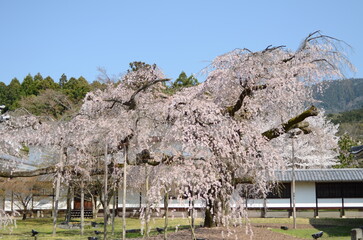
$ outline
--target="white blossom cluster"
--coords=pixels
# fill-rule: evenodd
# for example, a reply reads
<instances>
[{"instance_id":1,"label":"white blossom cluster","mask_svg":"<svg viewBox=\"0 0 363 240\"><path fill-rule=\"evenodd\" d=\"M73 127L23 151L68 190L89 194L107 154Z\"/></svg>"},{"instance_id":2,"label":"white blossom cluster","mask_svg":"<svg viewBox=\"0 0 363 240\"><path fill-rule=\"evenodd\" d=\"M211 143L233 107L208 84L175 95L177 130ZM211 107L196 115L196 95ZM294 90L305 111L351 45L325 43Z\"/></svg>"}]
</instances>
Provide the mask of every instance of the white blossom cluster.
<instances>
[{"instance_id":1,"label":"white blossom cluster","mask_svg":"<svg viewBox=\"0 0 363 240\"><path fill-rule=\"evenodd\" d=\"M214 60L208 70L209 75L204 83L194 87L187 88L172 95L164 95L162 81L165 77L157 67L146 68L128 72L117 86L110 84L106 90L88 93L78 114L68 121L54 122L25 121L23 125L14 124L1 131L8 143L47 146L61 149L65 157L64 166L72 166L68 179L72 178L75 172L90 177L92 170L99 168L104 146L108 146L108 155L115 156L128 146L130 163L136 165L128 170L130 187L144 189L147 175L151 184L147 194L149 207L156 209L165 192L172 192L179 198L187 196L191 200L202 199L207 202L217 221L221 224L228 224L231 220L245 217L243 197L236 182L243 180L253 183L252 194L266 194L269 189L269 182L274 181L274 170L288 167L291 153L290 142L286 134L272 140L265 137L263 133L268 130L279 126L299 114L314 101L311 96L309 86L323 80L342 76L342 66L350 66L343 53L337 50L334 39L315 33L304 40L300 48L296 51L288 50L284 47L270 47L258 52L252 52L247 49L238 49L220 56ZM300 135L296 141L296 156L301 167L325 167L333 164L337 141L335 134L337 129L320 116L307 119L313 131L312 135ZM155 164L145 175L145 165L137 165L137 159L141 152L148 153L147 159ZM123 163L121 159L112 159L118 163ZM151 212L144 209L143 213L147 215Z\"/></svg>"}]
</instances>

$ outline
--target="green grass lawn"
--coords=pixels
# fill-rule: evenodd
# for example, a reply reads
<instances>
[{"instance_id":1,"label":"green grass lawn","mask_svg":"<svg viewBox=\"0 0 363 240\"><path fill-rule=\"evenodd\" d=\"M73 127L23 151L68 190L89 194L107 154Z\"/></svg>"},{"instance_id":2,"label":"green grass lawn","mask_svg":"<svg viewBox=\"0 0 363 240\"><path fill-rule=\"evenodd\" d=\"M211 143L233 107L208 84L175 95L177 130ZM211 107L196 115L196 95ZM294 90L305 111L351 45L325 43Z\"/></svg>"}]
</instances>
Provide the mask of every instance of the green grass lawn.
<instances>
[{"instance_id":1,"label":"green grass lawn","mask_svg":"<svg viewBox=\"0 0 363 240\"><path fill-rule=\"evenodd\" d=\"M352 228L363 226L363 219L359 219L323 218L319 219L299 218L297 220L298 229L290 229L286 231L280 229L280 225L287 225L291 226L293 222L292 218L251 218L250 221L254 224L275 224L275 226L270 229L273 231L298 237L299 238L312 239L311 234L321 231L325 232L322 239L341 240L350 240L350 232ZM96 228L90 227L90 222L94 221L98 223L103 222L103 218L93 219L87 219L84 234L84 236L80 237L80 229L72 229L70 230L57 228L57 237L52 236L52 218L42 218L38 219L28 219L24 221L20 220L17 221L17 227L8 227L4 229L0 229L0 240L6 239L17 240L31 240L35 239L31 235L31 229L39 230L38 240L52 239L57 240L69 239L78 240L84 240L90 236L94 236L94 229L103 232L103 225ZM108 227L109 237L108 239L120 239L122 232L122 219L116 217L115 226L115 235L111 236L111 226ZM188 227L189 223L189 220L185 218L177 218L173 219L169 218L169 225L172 231L174 231L176 225ZM164 228L164 219L153 219L150 224L151 229L152 227L151 235L158 234L155 230L156 227ZM127 221L127 229L140 229L140 220L135 218L129 218ZM127 236L129 238L141 236L137 233L128 233ZM201 219L197 219L196 224L201 224L203 220ZM61 219L58 223L62 223ZM73 223L80 223L76 221Z\"/></svg>"},{"instance_id":2,"label":"green grass lawn","mask_svg":"<svg viewBox=\"0 0 363 240\"><path fill-rule=\"evenodd\" d=\"M91 227L90 222L93 221L99 223L103 222L103 218L93 219L87 219L83 237L80 234L80 229L63 229L57 228L57 233L56 238L52 236L52 218L42 218L38 219L17 220L17 227L10 226L2 229L0 229L0 240L6 239L17 240L32 240L35 238L31 236L31 230L34 229L39 232L37 240L53 239L56 240L70 239L75 240L84 240L91 236L95 236L94 231L97 230L103 232L103 225L96 228ZM108 226L108 231L109 239L120 239L122 235L122 218L116 218L115 223L115 235L111 235L111 225ZM173 232L176 228L174 227L179 225L179 229L183 227L187 227L189 223L188 219L184 218L173 219L169 218L169 226ZM151 230L150 235L154 235L158 233L155 230L156 227L164 228L164 219L152 219L150 224ZM140 229L141 225L139 219L128 218L127 221L127 229ZM140 237L141 235L137 233L127 233L127 238ZM202 219L197 219L195 224L201 224ZM79 223L76 218L75 223ZM58 224L62 222L58 220Z\"/></svg>"},{"instance_id":3,"label":"green grass lawn","mask_svg":"<svg viewBox=\"0 0 363 240\"><path fill-rule=\"evenodd\" d=\"M323 218L319 219L297 218L297 229L282 230L279 228L273 228L270 230L277 232L297 237L299 238L312 239L311 235L320 231L324 232L322 239L341 240L350 240L351 229L356 228L363 225L363 219L359 218ZM277 223L282 225L285 224L293 224L292 219L286 218L281 219L273 218L270 219L266 218L264 219L251 219L252 222L259 223ZM303 227L309 224L313 227Z\"/></svg>"}]
</instances>

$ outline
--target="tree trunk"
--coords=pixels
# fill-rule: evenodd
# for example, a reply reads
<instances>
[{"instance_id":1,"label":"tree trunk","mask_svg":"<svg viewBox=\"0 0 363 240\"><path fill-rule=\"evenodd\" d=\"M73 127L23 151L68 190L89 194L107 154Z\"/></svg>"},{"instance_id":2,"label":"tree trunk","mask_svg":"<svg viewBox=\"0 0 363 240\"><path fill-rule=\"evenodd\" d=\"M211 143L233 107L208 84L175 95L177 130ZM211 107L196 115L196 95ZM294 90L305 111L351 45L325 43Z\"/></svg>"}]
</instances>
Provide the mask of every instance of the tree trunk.
<instances>
[{"instance_id":1,"label":"tree trunk","mask_svg":"<svg viewBox=\"0 0 363 240\"><path fill-rule=\"evenodd\" d=\"M97 199L99 197L92 195L91 200L92 198L92 204L93 210L92 208L93 214L93 218L97 218L98 213L102 204L102 202L101 200L98 204Z\"/></svg>"},{"instance_id":2,"label":"tree trunk","mask_svg":"<svg viewBox=\"0 0 363 240\"><path fill-rule=\"evenodd\" d=\"M72 205L71 207L72 199L72 188L73 187L69 186L67 192L67 207L66 218L65 220L67 224L69 224L71 217L71 213Z\"/></svg>"},{"instance_id":3,"label":"tree trunk","mask_svg":"<svg viewBox=\"0 0 363 240\"><path fill-rule=\"evenodd\" d=\"M267 214L267 200L265 196L263 199L263 207L261 209L261 218L266 218Z\"/></svg>"},{"instance_id":4,"label":"tree trunk","mask_svg":"<svg viewBox=\"0 0 363 240\"><path fill-rule=\"evenodd\" d=\"M24 207L24 208L22 216L22 220L26 220L27 218L27 207Z\"/></svg>"},{"instance_id":5,"label":"tree trunk","mask_svg":"<svg viewBox=\"0 0 363 240\"><path fill-rule=\"evenodd\" d=\"M216 203L209 199L207 201L205 212L204 227L210 228L218 226L217 225L215 219L215 215L216 211L215 206Z\"/></svg>"},{"instance_id":6,"label":"tree trunk","mask_svg":"<svg viewBox=\"0 0 363 240\"><path fill-rule=\"evenodd\" d=\"M97 199L96 197L92 195L91 197L92 205L92 214L93 218L96 218L97 216L97 208L96 203L97 205Z\"/></svg>"}]
</instances>

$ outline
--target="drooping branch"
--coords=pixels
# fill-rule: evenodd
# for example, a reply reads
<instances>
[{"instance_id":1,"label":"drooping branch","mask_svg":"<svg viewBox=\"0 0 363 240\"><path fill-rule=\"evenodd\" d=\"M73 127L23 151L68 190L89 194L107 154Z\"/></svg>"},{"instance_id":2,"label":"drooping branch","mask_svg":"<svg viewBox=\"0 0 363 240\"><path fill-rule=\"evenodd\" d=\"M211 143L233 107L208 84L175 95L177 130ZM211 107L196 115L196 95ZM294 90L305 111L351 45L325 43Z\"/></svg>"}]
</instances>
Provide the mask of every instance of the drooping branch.
<instances>
[{"instance_id":1,"label":"drooping branch","mask_svg":"<svg viewBox=\"0 0 363 240\"><path fill-rule=\"evenodd\" d=\"M262 85L258 86L254 86L245 88L241 93L236 103L232 106L227 107L226 111L232 118L238 110L242 107L244 99L248 96L251 96L253 93L253 91L261 90L267 88L267 85Z\"/></svg>"},{"instance_id":2,"label":"drooping branch","mask_svg":"<svg viewBox=\"0 0 363 240\"><path fill-rule=\"evenodd\" d=\"M48 167L34 170L26 171L7 171L1 170L0 173L0 177L5 178L12 178L27 177L31 177L45 175L52 174L56 173L57 169L55 166L52 166Z\"/></svg>"},{"instance_id":3,"label":"drooping branch","mask_svg":"<svg viewBox=\"0 0 363 240\"><path fill-rule=\"evenodd\" d=\"M55 166L51 166L38 169L26 171L10 171L0 170L0 178L11 178L28 177L43 176L41 175L55 174L59 169ZM145 156L138 157L137 162L130 162L128 161L127 165L145 165L156 166L162 163L165 164L170 164L172 157L165 156L161 161L157 161L148 155L146 157L144 152L148 150L143 150L141 154ZM75 170L76 166L72 166L68 165L63 167L63 173L68 172L72 172L76 175L81 175L81 173ZM124 164L120 163L115 165L111 164L108 165L108 171L111 175L115 168L123 168ZM105 174L103 169L92 169L89 173L90 176L101 175Z\"/></svg>"},{"instance_id":4,"label":"drooping branch","mask_svg":"<svg viewBox=\"0 0 363 240\"><path fill-rule=\"evenodd\" d=\"M283 123L280 127L271 129L261 134L269 140L271 140L287 132L292 129L297 128L299 128L304 131L304 130L308 131L309 129L305 126L299 126L299 123L303 122L307 117L316 116L318 115L318 110L315 106L311 106L310 108L299 115L293 118L292 118L285 123Z\"/></svg>"},{"instance_id":5,"label":"drooping branch","mask_svg":"<svg viewBox=\"0 0 363 240\"><path fill-rule=\"evenodd\" d=\"M32 177L46 175L53 174L57 173L58 169L60 169L55 166L48 166L50 167L46 167L38 169L26 171L7 171L1 170L0 173L0 178L9 178ZM81 175L81 173L76 171L75 170L76 166L65 166L64 165L62 174L63 173L68 172L66 171L72 172L76 175ZM94 169L90 171L89 175L93 176L96 175L101 175L105 172L104 171L99 169ZM113 169L112 166L109 166L110 171Z\"/></svg>"},{"instance_id":6,"label":"drooping branch","mask_svg":"<svg viewBox=\"0 0 363 240\"><path fill-rule=\"evenodd\" d=\"M158 79L150 82L148 82L135 91L132 95L129 100L124 102L116 99L106 99L105 101L109 102L113 102L112 106L110 108L112 109L116 103L118 103L126 106L131 110L135 109L136 105L135 98L140 92L145 90L150 87L156 84L156 83L169 81L171 79Z\"/></svg>"},{"instance_id":7,"label":"drooping branch","mask_svg":"<svg viewBox=\"0 0 363 240\"><path fill-rule=\"evenodd\" d=\"M301 129L303 132L310 131L306 122L303 121L308 117L314 116L318 116L318 109L314 106L310 107L310 108L299 115L282 124L281 127L271 129L261 134L269 140L271 140L282 135L292 129L297 128ZM0 177L7 178L27 177L31 177L56 173L57 169L55 166L51 166L45 168L28 171L15 171L11 172L7 171L0 171ZM162 163L165 164L170 164L172 161L172 157L166 156L160 161L156 161L152 158L147 150L143 150L137 157L137 161L134 163L129 162L128 165L142 165L146 164L152 166L156 166ZM90 175L103 175L103 170L91 170ZM70 166L65 166L63 171L73 171L74 167ZM123 167L123 164L119 164L114 167ZM132 137L132 134L126 138Z\"/></svg>"},{"instance_id":8,"label":"drooping branch","mask_svg":"<svg viewBox=\"0 0 363 240\"><path fill-rule=\"evenodd\" d=\"M334 69L338 68L335 66L327 60L325 59L316 59L314 60L310 63L320 62L324 62L330 66Z\"/></svg>"}]
</instances>

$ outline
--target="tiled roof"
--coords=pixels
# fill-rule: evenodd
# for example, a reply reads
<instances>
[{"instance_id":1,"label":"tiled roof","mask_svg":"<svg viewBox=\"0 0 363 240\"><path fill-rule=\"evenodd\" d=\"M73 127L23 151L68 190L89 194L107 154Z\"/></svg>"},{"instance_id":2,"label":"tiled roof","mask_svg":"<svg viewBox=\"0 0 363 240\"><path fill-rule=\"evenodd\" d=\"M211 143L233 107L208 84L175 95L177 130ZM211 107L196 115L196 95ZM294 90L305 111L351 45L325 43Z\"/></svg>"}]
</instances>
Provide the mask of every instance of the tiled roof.
<instances>
[{"instance_id":1,"label":"tiled roof","mask_svg":"<svg viewBox=\"0 0 363 240\"><path fill-rule=\"evenodd\" d=\"M297 182L342 182L363 181L363 169L352 168L350 169L299 169L295 170L295 178ZM292 170L287 170L285 171L276 171L276 176L278 181L285 182L292 182Z\"/></svg>"}]
</instances>

